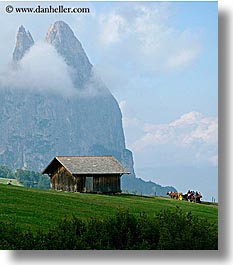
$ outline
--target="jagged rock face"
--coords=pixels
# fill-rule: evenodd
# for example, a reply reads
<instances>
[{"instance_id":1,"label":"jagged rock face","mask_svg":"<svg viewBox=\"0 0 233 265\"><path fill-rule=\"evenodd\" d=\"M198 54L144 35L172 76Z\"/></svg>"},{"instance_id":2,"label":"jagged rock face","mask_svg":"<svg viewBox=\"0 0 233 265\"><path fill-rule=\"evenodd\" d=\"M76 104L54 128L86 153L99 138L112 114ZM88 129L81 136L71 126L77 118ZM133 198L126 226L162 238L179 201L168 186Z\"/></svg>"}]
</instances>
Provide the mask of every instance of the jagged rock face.
<instances>
[{"instance_id":1,"label":"jagged rock face","mask_svg":"<svg viewBox=\"0 0 233 265\"><path fill-rule=\"evenodd\" d=\"M41 170L54 156L59 155L115 155L120 161L125 148L123 140L123 132L121 126L121 114L117 110L117 106L109 98L105 97L92 98L88 99L72 98L65 98L58 96L47 96L42 94L30 93L23 90L20 92L8 91L8 93L1 91L0 98L0 110L1 114L0 127L3 128L0 137L0 164L5 164L15 168L26 168L36 170Z\"/></svg>"},{"instance_id":2,"label":"jagged rock face","mask_svg":"<svg viewBox=\"0 0 233 265\"><path fill-rule=\"evenodd\" d=\"M16 62L20 61L26 52L33 46L34 42L34 41L29 31L26 32L25 28L22 26L20 26L16 37L16 45L13 54L13 61Z\"/></svg>"},{"instance_id":3,"label":"jagged rock face","mask_svg":"<svg viewBox=\"0 0 233 265\"><path fill-rule=\"evenodd\" d=\"M64 59L71 70L71 77L77 92L73 97L65 97L58 94L35 91L27 89L0 88L0 127L3 131L0 135L0 164L5 164L15 168L26 168L36 170L42 170L52 158L57 155L115 155L132 173L132 154L125 147L124 135L122 125L122 116L118 103L109 91L99 79L97 82L92 73L92 66L87 57L80 43L71 30L68 25L63 22L57 22L49 28L45 40L55 47L57 51ZM31 35L26 32L24 28L20 27L17 37L16 47L14 53L20 67L20 60L33 42L29 40ZM94 96L83 93L91 84Z\"/></svg>"},{"instance_id":4,"label":"jagged rock face","mask_svg":"<svg viewBox=\"0 0 233 265\"><path fill-rule=\"evenodd\" d=\"M68 65L74 70L71 74L74 81L75 86L80 88L90 79L92 70L92 66L80 42L75 36L73 32L67 24L62 21L58 21L49 27L49 28L45 39L47 43L51 44L55 47L58 52L65 60Z\"/></svg>"}]
</instances>

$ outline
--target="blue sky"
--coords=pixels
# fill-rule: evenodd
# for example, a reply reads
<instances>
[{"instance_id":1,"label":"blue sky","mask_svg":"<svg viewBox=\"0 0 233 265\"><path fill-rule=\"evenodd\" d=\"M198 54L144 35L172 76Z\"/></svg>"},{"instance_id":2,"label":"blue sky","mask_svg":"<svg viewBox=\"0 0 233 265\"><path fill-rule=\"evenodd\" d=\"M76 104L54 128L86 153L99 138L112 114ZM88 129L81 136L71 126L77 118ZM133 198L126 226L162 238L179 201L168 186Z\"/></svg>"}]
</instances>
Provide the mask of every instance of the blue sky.
<instances>
[{"instance_id":1,"label":"blue sky","mask_svg":"<svg viewBox=\"0 0 233 265\"><path fill-rule=\"evenodd\" d=\"M208 200L212 196L217 197L218 126L218 2L90 2L67 2L63 5L71 7L90 7L91 13L70 15L64 14L8 14L4 12L5 3L1 3L1 10L0 23L8 27L1 27L1 35L6 42L0 46L0 54L2 62L0 69L11 59L17 27L22 24L29 30L36 41L43 41L48 25L58 20L63 20L69 24L81 42L96 70L119 102L123 115L123 122L127 147L132 150L134 155L136 172L139 177L166 185L173 185L179 189L191 188L198 189L207 194ZM179 180L174 170L172 175L166 171L173 168L183 169L184 174L189 174L190 168L195 169L205 168L206 181L202 181L203 175L197 175L198 180L194 187L189 187L191 180L184 183L183 178ZM62 2L35 2L19 3L14 6L37 6L58 5ZM213 185L213 191L207 191L207 187L209 182ZM147 169L153 169L150 175ZM166 173L162 174L161 167ZM159 176L156 172L157 167Z\"/></svg>"}]
</instances>

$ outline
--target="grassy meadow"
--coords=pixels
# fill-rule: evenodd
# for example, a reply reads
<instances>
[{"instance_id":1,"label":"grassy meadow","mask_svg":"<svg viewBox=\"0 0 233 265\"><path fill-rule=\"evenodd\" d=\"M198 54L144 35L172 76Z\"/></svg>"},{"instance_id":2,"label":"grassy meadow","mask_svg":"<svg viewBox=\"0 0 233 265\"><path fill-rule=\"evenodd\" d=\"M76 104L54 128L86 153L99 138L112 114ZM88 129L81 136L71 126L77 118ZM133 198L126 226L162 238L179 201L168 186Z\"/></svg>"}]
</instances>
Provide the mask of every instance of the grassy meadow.
<instances>
[{"instance_id":1,"label":"grassy meadow","mask_svg":"<svg viewBox=\"0 0 233 265\"><path fill-rule=\"evenodd\" d=\"M9 180L10 182L11 180L12 185L20 186L24 186L23 185L19 183L16 179L1 178L0 179L0 184L7 184Z\"/></svg>"},{"instance_id":2,"label":"grassy meadow","mask_svg":"<svg viewBox=\"0 0 233 265\"><path fill-rule=\"evenodd\" d=\"M184 212L190 212L194 215L207 220L216 224L218 223L218 207L215 205L209 205L192 203L185 201L178 201L173 199L161 197L150 197L129 195L125 194L117 195L108 195L64 192L60 191L34 189L11 185L0 184L0 222L14 222L20 229L29 229L33 231L41 230L45 231L54 226L64 217L75 216L84 220L89 219L93 217L101 219L106 217L115 215L117 209L121 208L128 209L133 215L139 215L143 212L152 217L158 214L161 210L181 208Z\"/></svg>"}]
</instances>

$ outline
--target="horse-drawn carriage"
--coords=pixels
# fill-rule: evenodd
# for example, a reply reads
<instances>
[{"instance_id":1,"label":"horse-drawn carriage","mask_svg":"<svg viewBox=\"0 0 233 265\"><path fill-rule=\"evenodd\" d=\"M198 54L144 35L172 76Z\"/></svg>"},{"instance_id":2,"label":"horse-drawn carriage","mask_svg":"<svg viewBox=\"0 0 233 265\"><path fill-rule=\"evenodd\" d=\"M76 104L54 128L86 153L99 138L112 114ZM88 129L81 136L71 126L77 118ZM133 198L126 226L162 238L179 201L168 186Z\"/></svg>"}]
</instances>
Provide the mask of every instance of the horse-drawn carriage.
<instances>
[{"instance_id":1,"label":"horse-drawn carriage","mask_svg":"<svg viewBox=\"0 0 233 265\"><path fill-rule=\"evenodd\" d=\"M192 202L201 203L201 200L202 196L200 192L196 191L196 192L188 190L189 191L185 194L184 194L180 192L175 192L171 191L167 192L167 195L171 196L169 197L171 198L179 200L184 200Z\"/></svg>"}]
</instances>

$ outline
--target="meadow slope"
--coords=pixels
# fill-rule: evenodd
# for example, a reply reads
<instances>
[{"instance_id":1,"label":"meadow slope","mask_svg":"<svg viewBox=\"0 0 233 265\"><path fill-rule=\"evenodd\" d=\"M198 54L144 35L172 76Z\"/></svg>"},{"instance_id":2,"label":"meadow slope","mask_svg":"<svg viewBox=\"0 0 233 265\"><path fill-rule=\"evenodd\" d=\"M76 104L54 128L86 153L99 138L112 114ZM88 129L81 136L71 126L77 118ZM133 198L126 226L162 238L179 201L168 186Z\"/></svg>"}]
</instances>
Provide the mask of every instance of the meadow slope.
<instances>
[{"instance_id":1,"label":"meadow slope","mask_svg":"<svg viewBox=\"0 0 233 265\"><path fill-rule=\"evenodd\" d=\"M47 230L57 224L63 217L73 215L83 219L94 217L101 218L114 215L119 208L129 209L131 213L138 215L143 212L152 217L159 213L161 210L170 209L174 209L178 207L187 212L192 212L193 215L198 216L211 222L217 224L218 220L218 207L216 206L192 203L184 201L179 201L168 198L135 196L123 194L119 195L103 195L97 194L75 193L61 192L50 190L43 190L28 188L17 186L0 184L0 221L7 222L15 222L19 228L26 229L30 228L32 231L41 230Z\"/></svg>"}]
</instances>

